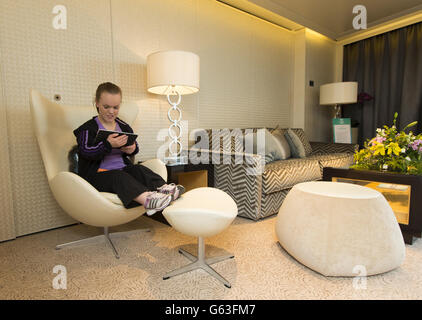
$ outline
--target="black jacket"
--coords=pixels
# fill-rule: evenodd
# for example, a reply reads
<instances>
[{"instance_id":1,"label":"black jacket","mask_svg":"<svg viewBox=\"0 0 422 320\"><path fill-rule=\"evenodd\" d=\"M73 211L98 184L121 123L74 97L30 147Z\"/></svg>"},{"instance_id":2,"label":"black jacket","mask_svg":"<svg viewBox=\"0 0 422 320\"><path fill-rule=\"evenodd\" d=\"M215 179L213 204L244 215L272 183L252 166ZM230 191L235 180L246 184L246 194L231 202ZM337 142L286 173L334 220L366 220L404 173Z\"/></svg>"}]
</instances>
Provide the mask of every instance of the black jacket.
<instances>
[{"instance_id":1,"label":"black jacket","mask_svg":"<svg viewBox=\"0 0 422 320\"><path fill-rule=\"evenodd\" d=\"M104 157L112 151L112 147L108 141L106 140L94 145L94 141L98 130L99 129L94 117L73 131L73 132L77 139L79 160L78 165L78 174L85 179L89 181L92 176L96 173ZM135 151L131 154L122 153L122 157L125 164L127 165L132 164L128 157L136 154L140 151L137 141ZM117 117L116 119L122 131L133 133L132 128L126 123Z\"/></svg>"}]
</instances>

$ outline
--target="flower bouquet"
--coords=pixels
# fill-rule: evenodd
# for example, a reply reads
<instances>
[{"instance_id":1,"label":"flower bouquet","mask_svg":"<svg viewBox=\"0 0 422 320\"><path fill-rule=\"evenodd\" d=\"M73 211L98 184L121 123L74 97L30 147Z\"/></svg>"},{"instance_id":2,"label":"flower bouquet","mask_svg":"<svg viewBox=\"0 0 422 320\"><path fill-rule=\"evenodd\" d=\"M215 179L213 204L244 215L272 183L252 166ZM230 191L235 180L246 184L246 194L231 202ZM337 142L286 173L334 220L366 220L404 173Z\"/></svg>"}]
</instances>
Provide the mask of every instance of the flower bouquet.
<instances>
[{"instance_id":1,"label":"flower bouquet","mask_svg":"<svg viewBox=\"0 0 422 320\"><path fill-rule=\"evenodd\" d=\"M376 137L367 140L364 144L364 148L354 154L354 164L350 167L354 169L374 170L394 172L408 174L422 175L422 134L414 135L411 130L407 135L405 130L417 124L417 120L409 124L399 133L396 127L397 112L394 116L393 126L389 127L385 126L376 130L377 134Z\"/></svg>"}]
</instances>

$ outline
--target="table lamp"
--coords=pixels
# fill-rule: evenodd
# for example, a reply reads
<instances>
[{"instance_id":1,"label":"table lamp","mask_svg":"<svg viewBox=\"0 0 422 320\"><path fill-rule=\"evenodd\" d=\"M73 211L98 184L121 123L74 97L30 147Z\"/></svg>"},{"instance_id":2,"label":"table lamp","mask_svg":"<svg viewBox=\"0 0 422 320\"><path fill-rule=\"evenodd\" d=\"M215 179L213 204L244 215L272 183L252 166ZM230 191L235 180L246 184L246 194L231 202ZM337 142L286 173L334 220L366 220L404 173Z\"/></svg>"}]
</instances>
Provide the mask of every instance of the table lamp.
<instances>
[{"instance_id":1,"label":"table lamp","mask_svg":"<svg viewBox=\"0 0 422 320\"><path fill-rule=\"evenodd\" d=\"M182 112L179 107L182 95L192 94L199 91L200 60L198 55L191 52L171 50L173 51L161 51L153 53L147 56L147 90L152 93L162 95L166 95L170 108L168 112L168 118L172 123L168 129L169 135L172 140L169 145L169 157L165 157L164 160L167 164L183 164L187 163L187 158L181 156L182 150L182 145L180 139L182 132L182 128L180 124L182 116ZM179 115L175 120L170 113L175 110ZM173 130L178 131L178 135L174 133ZM175 100L172 100L172 96L175 96Z\"/></svg>"},{"instance_id":2,"label":"table lamp","mask_svg":"<svg viewBox=\"0 0 422 320\"><path fill-rule=\"evenodd\" d=\"M341 104L351 104L357 102L357 98L358 82L337 82L335 83L331 83L320 86L320 105L334 105L336 113L334 118L341 118Z\"/></svg>"}]
</instances>

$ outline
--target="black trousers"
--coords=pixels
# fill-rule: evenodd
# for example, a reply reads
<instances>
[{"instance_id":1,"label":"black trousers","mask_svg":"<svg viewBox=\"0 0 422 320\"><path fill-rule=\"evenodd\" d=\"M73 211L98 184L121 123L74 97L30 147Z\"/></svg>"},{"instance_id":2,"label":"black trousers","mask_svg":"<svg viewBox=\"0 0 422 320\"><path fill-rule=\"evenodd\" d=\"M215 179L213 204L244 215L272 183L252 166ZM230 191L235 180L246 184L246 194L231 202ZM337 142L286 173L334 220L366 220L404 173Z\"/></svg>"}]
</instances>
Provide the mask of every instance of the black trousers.
<instances>
[{"instance_id":1,"label":"black trousers","mask_svg":"<svg viewBox=\"0 0 422 320\"><path fill-rule=\"evenodd\" d=\"M104 192L116 193L122 202L125 208L132 208L140 205L139 203L132 200L144 192L149 191L155 191L167 182L160 176L145 166L137 164L138 165L129 165L120 170L113 170L98 172L88 181L99 191Z\"/></svg>"}]
</instances>

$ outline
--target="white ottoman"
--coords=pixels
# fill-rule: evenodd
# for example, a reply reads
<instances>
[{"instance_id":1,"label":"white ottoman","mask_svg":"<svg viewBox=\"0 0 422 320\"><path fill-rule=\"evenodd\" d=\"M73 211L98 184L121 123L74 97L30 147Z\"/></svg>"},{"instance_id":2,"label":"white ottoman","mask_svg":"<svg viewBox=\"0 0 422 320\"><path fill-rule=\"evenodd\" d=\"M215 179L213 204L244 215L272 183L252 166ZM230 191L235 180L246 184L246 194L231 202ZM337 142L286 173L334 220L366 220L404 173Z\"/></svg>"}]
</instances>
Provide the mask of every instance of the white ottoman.
<instances>
[{"instance_id":1,"label":"white ottoman","mask_svg":"<svg viewBox=\"0 0 422 320\"><path fill-rule=\"evenodd\" d=\"M163 215L173 228L182 233L188 235L198 237L198 257L195 256L180 248L178 252L182 254L192 262L186 266L168 273L162 278L165 280L171 277L200 268L204 270L222 282L226 287L231 288L230 283L215 271L210 265L234 257L233 255L228 255L205 259L205 254L204 237L209 237L217 234L221 232L229 226L237 215L237 207L233 199L228 194L218 189L205 187L191 190L184 194L170 206L164 209Z\"/></svg>"},{"instance_id":2,"label":"white ottoman","mask_svg":"<svg viewBox=\"0 0 422 320\"><path fill-rule=\"evenodd\" d=\"M362 265L366 270L366 275L372 275L389 271L401 265L405 256L405 247L402 235L392 209L382 194L375 190L353 184L321 181L322 182L306 182L295 185L288 194L279 211L276 224L276 233L280 243L286 251L304 265L326 276L357 276L357 270L362 270Z\"/></svg>"}]
</instances>

